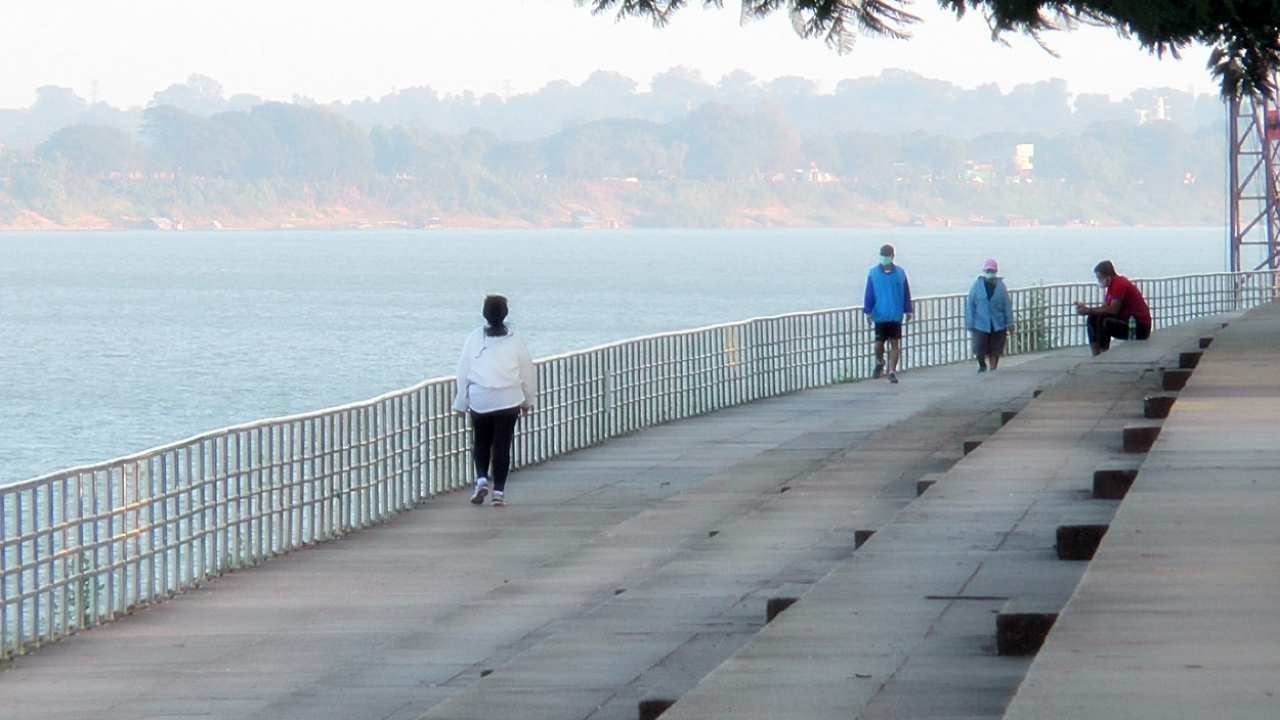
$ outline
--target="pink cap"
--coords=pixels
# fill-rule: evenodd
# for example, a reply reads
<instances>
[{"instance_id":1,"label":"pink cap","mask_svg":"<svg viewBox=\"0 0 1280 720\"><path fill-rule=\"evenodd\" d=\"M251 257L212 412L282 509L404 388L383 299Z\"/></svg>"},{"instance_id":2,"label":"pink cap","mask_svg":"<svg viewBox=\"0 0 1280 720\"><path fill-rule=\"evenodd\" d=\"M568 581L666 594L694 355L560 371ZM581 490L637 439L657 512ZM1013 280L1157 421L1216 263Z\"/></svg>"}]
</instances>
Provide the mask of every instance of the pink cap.
<instances>
[{"instance_id":1,"label":"pink cap","mask_svg":"<svg viewBox=\"0 0 1280 720\"><path fill-rule=\"evenodd\" d=\"M998 265L995 259L987 259L983 265L983 271L998 271Z\"/></svg>"}]
</instances>

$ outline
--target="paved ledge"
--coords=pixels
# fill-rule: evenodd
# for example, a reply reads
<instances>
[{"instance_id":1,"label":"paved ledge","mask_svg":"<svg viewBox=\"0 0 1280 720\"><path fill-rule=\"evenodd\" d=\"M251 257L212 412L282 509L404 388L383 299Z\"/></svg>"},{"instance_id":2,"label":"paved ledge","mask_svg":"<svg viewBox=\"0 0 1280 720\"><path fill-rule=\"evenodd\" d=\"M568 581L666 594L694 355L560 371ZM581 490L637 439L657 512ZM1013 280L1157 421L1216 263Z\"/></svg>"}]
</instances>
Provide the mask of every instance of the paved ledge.
<instances>
[{"instance_id":1,"label":"paved ledge","mask_svg":"<svg viewBox=\"0 0 1280 720\"><path fill-rule=\"evenodd\" d=\"M1059 618L1005 716L1012 720L1255 718L1280 718L1280 408L1280 307L1274 304L1253 310L1216 333L1179 398L1075 594Z\"/></svg>"},{"instance_id":2,"label":"paved ledge","mask_svg":"<svg viewBox=\"0 0 1280 720\"><path fill-rule=\"evenodd\" d=\"M1119 346L1102 357L1080 362L1055 383L1043 383L1040 395L869 538L850 560L842 563L662 715L665 720L728 718L747 720L786 718L826 719L999 718L1030 663L1030 658L997 655L997 616L1003 608L1048 617L1064 605L1086 564L1059 560L1054 545L1059 524L1108 522L1117 503L1090 498L1094 467L1122 459L1122 426L1142 416L1142 398L1160 386L1159 364L1176 359L1179 348L1194 343L1210 324L1159 333L1152 342Z\"/></svg>"}]
</instances>

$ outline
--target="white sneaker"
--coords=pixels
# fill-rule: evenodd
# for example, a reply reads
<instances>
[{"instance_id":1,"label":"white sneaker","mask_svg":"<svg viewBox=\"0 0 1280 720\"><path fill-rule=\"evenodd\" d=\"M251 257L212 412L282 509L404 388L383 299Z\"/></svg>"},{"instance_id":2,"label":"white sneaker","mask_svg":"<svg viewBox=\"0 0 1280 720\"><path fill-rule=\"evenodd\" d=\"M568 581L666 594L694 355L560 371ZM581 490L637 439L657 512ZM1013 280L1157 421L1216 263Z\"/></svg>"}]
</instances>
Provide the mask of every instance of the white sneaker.
<instances>
[{"instance_id":1,"label":"white sneaker","mask_svg":"<svg viewBox=\"0 0 1280 720\"><path fill-rule=\"evenodd\" d=\"M489 491L487 478L482 477L477 479L475 488L469 502L474 505L482 505Z\"/></svg>"},{"instance_id":2,"label":"white sneaker","mask_svg":"<svg viewBox=\"0 0 1280 720\"><path fill-rule=\"evenodd\" d=\"M492 504L494 506L505 506L505 500L503 491L494 491L493 495Z\"/></svg>"}]
</instances>

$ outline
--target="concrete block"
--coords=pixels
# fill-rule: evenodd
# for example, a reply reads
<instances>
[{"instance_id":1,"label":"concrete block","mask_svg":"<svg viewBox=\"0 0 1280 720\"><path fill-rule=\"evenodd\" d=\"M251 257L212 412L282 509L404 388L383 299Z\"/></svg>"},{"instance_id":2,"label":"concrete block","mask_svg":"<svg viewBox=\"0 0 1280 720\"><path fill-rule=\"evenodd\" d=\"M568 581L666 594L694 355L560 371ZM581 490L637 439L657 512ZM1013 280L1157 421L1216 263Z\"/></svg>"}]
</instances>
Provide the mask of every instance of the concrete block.
<instances>
[{"instance_id":1,"label":"concrete block","mask_svg":"<svg viewBox=\"0 0 1280 720\"><path fill-rule=\"evenodd\" d=\"M923 494L926 490L937 482L942 480L946 476L946 472L931 472L924 474L917 479L916 486L916 491L917 497ZM953 460L951 464L955 464Z\"/></svg>"},{"instance_id":2,"label":"concrete block","mask_svg":"<svg viewBox=\"0 0 1280 720\"><path fill-rule=\"evenodd\" d=\"M1006 410L1001 412L1001 424L1002 426L1006 425L1013 420L1014 417L1018 414L1018 410Z\"/></svg>"},{"instance_id":3,"label":"concrete block","mask_svg":"<svg viewBox=\"0 0 1280 720\"><path fill-rule=\"evenodd\" d=\"M1123 450L1127 453L1144 453L1148 452L1159 435L1161 428L1160 423L1133 423L1126 425L1123 429Z\"/></svg>"},{"instance_id":4,"label":"concrete block","mask_svg":"<svg viewBox=\"0 0 1280 720\"><path fill-rule=\"evenodd\" d=\"M1099 499L1123 499L1136 478L1139 470L1135 467L1109 468L1095 469L1093 477L1093 497Z\"/></svg>"},{"instance_id":5,"label":"concrete block","mask_svg":"<svg viewBox=\"0 0 1280 720\"><path fill-rule=\"evenodd\" d=\"M766 607L766 623L770 622L792 605L799 599L795 597L773 597L768 599Z\"/></svg>"},{"instance_id":6,"label":"concrete block","mask_svg":"<svg viewBox=\"0 0 1280 720\"><path fill-rule=\"evenodd\" d=\"M675 704L675 700L664 698L647 698L639 701L638 706L638 716L639 720L655 720L661 716L665 711Z\"/></svg>"},{"instance_id":7,"label":"concrete block","mask_svg":"<svg viewBox=\"0 0 1280 720\"><path fill-rule=\"evenodd\" d=\"M969 438L964 440L963 441L963 454L968 455L982 445L983 439L981 438Z\"/></svg>"},{"instance_id":8,"label":"concrete block","mask_svg":"<svg viewBox=\"0 0 1280 720\"><path fill-rule=\"evenodd\" d=\"M1165 369L1162 374L1162 388L1166 391L1175 391L1183 389L1191 376L1192 370L1178 368L1180 369Z\"/></svg>"},{"instance_id":9,"label":"concrete block","mask_svg":"<svg viewBox=\"0 0 1280 720\"><path fill-rule=\"evenodd\" d=\"M1213 341L1213 337L1209 336L1199 337L1199 346L1202 350L1207 348L1211 345Z\"/></svg>"},{"instance_id":10,"label":"concrete block","mask_svg":"<svg viewBox=\"0 0 1280 720\"><path fill-rule=\"evenodd\" d=\"M1198 364L1203 354L1201 351L1193 351L1191 352L1183 352L1179 354L1179 369L1194 369Z\"/></svg>"},{"instance_id":11,"label":"concrete block","mask_svg":"<svg viewBox=\"0 0 1280 720\"><path fill-rule=\"evenodd\" d=\"M1057 527L1056 536L1056 547L1058 558L1062 560L1091 560L1108 529L1110 525L1100 524L1092 525L1065 525Z\"/></svg>"},{"instance_id":12,"label":"concrete block","mask_svg":"<svg viewBox=\"0 0 1280 720\"><path fill-rule=\"evenodd\" d=\"M1017 600L1008 602L996 617L996 626L997 654L1007 656L1023 656L1034 655L1042 646L1058 615L1058 610L1040 607L1024 607Z\"/></svg>"},{"instance_id":13,"label":"concrete block","mask_svg":"<svg viewBox=\"0 0 1280 720\"><path fill-rule=\"evenodd\" d=\"M855 550L859 548L876 533L874 530L859 529L854 531L854 548Z\"/></svg>"},{"instance_id":14,"label":"concrete block","mask_svg":"<svg viewBox=\"0 0 1280 720\"><path fill-rule=\"evenodd\" d=\"M1161 393L1144 397L1144 417L1150 419L1163 419L1168 417L1170 411L1178 396L1171 393Z\"/></svg>"}]
</instances>

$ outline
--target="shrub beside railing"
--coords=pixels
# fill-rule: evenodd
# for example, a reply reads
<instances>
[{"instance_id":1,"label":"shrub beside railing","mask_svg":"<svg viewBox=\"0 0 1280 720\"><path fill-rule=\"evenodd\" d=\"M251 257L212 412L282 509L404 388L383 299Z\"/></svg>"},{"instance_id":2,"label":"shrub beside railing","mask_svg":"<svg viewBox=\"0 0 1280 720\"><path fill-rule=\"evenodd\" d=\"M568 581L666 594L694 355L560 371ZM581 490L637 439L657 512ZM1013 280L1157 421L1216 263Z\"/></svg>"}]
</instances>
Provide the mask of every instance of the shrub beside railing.
<instances>
[{"instance_id":1,"label":"shrub beside railing","mask_svg":"<svg viewBox=\"0 0 1280 720\"><path fill-rule=\"evenodd\" d=\"M453 379L442 377L360 403L224 428L132 455L0 487L0 660L196 586L209 578L369 526L438 494L471 484L466 421L451 412ZM857 307L782 315L628 340L542 360L537 365L542 390L537 411L522 422L515 449L514 465L523 467L651 426L804 389L869 377L874 362L870 326ZM1247 308L1276 298L1276 275L1224 273L1138 281L1154 310L1156 327ZM1094 285L1072 284L1013 290L1018 326L1011 353L1041 351L1083 344L1084 328L1071 303L1078 298L1098 302L1099 289ZM950 364L971 357L969 333L964 328L964 295L920 298L904 346L903 369Z\"/></svg>"}]
</instances>

